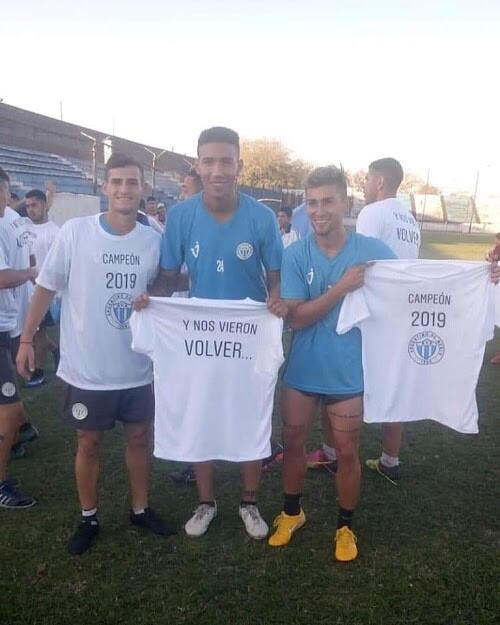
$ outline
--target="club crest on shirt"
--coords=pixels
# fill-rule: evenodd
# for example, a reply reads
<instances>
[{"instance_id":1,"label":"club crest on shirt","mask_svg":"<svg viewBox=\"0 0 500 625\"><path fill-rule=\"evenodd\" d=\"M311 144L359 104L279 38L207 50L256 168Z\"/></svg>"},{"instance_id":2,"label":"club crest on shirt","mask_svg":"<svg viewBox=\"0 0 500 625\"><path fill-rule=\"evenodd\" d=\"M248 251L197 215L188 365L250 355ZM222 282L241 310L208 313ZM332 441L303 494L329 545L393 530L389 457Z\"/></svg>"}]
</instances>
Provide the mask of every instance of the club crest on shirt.
<instances>
[{"instance_id":1,"label":"club crest on shirt","mask_svg":"<svg viewBox=\"0 0 500 625\"><path fill-rule=\"evenodd\" d=\"M128 293L119 293L112 296L108 301L105 308L105 315L108 321L114 328L122 330L129 328L129 320L132 313L133 296Z\"/></svg>"},{"instance_id":2,"label":"club crest on shirt","mask_svg":"<svg viewBox=\"0 0 500 625\"><path fill-rule=\"evenodd\" d=\"M441 361L445 352L445 345L443 341L438 335L431 331L426 331L417 334L410 339L408 347L409 354L413 361L420 365L426 365L435 364Z\"/></svg>"},{"instance_id":3,"label":"club crest on shirt","mask_svg":"<svg viewBox=\"0 0 500 625\"><path fill-rule=\"evenodd\" d=\"M197 240L194 246L190 248L190 250L194 258L197 259L199 255L200 247L199 243Z\"/></svg>"},{"instance_id":4,"label":"club crest on shirt","mask_svg":"<svg viewBox=\"0 0 500 625\"><path fill-rule=\"evenodd\" d=\"M248 242L242 242L237 246L236 253L237 257L241 260L248 260L253 254L254 250L252 244Z\"/></svg>"},{"instance_id":5,"label":"club crest on shirt","mask_svg":"<svg viewBox=\"0 0 500 625\"><path fill-rule=\"evenodd\" d=\"M86 405L82 403L74 403L71 410L72 411L72 415L75 419L80 420L84 420L88 415L88 409Z\"/></svg>"},{"instance_id":6,"label":"club crest on shirt","mask_svg":"<svg viewBox=\"0 0 500 625\"><path fill-rule=\"evenodd\" d=\"M16 391L16 388L14 383L10 382L6 382L2 385L1 390L1 392L3 396L8 398L13 397Z\"/></svg>"},{"instance_id":7,"label":"club crest on shirt","mask_svg":"<svg viewBox=\"0 0 500 625\"><path fill-rule=\"evenodd\" d=\"M306 275L306 281L309 286L312 284L314 277L314 270L312 267Z\"/></svg>"}]
</instances>

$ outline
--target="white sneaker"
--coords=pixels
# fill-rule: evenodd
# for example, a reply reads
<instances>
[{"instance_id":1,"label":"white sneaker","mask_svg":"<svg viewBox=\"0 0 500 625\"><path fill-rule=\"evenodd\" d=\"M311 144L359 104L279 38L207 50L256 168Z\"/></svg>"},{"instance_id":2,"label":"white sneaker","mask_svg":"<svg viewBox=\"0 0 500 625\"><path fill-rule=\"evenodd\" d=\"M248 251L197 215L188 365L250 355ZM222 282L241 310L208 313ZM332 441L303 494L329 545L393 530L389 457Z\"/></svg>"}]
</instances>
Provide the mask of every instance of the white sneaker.
<instances>
[{"instance_id":1,"label":"white sneaker","mask_svg":"<svg viewBox=\"0 0 500 625\"><path fill-rule=\"evenodd\" d=\"M256 505L239 505L239 515L243 522L247 533L252 538L258 540L264 539L267 535L269 531L269 527L268 526L261 516L259 511Z\"/></svg>"},{"instance_id":2,"label":"white sneaker","mask_svg":"<svg viewBox=\"0 0 500 625\"><path fill-rule=\"evenodd\" d=\"M189 519L185 525L185 530L187 535L193 537L201 537L208 529L210 524L217 514L217 506L215 502L214 506L203 504L198 505L194 512L193 516Z\"/></svg>"}]
</instances>

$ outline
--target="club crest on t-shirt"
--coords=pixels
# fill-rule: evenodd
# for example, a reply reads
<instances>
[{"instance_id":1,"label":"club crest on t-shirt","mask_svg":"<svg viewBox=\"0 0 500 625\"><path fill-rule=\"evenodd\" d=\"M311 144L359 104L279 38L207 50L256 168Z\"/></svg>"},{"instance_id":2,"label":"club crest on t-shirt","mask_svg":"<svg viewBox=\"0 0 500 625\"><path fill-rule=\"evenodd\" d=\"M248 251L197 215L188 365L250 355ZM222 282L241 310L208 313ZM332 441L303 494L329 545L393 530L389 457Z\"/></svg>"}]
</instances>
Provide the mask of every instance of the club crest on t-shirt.
<instances>
[{"instance_id":1,"label":"club crest on t-shirt","mask_svg":"<svg viewBox=\"0 0 500 625\"><path fill-rule=\"evenodd\" d=\"M247 242L242 242L237 246L236 253L237 257L241 260L246 260L250 258L253 254L253 247L251 243Z\"/></svg>"},{"instance_id":2,"label":"club crest on t-shirt","mask_svg":"<svg viewBox=\"0 0 500 625\"><path fill-rule=\"evenodd\" d=\"M197 240L194 246L190 248L190 250L194 258L197 259L199 255L200 245L198 241Z\"/></svg>"},{"instance_id":3,"label":"club crest on t-shirt","mask_svg":"<svg viewBox=\"0 0 500 625\"><path fill-rule=\"evenodd\" d=\"M127 329L129 326L129 320L132 313L133 296L127 293L119 293L112 296L108 301L105 308L105 314L108 321L115 329Z\"/></svg>"},{"instance_id":4,"label":"club crest on t-shirt","mask_svg":"<svg viewBox=\"0 0 500 625\"><path fill-rule=\"evenodd\" d=\"M445 352L445 346L443 340L436 334L430 331L426 331L417 334L411 338L408 347L409 354L413 361L421 365L435 364L441 361Z\"/></svg>"}]
</instances>

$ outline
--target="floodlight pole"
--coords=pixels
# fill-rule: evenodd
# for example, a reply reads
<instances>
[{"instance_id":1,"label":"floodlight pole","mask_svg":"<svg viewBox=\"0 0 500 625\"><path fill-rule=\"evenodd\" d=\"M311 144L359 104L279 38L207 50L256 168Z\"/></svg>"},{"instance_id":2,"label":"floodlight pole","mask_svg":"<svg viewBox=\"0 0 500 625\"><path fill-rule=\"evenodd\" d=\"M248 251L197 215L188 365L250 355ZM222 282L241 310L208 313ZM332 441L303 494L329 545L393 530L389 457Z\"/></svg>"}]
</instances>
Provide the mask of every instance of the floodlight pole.
<instances>
[{"instance_id":1,"label":"floodlight pole","mask_svg":"<svg viewBox=\"0 0 500 625\"><path fill-rule=\"evenodd\" d=\"M94 137L80 130L80 134L85 137L92 141L92 167L93 189L93 194L96 195L97 193L97 169L96 154L97 138Z\"/></svg>"},{"instance_id":2,"label":"floodlight pole","mask_svg":"<svg viewBox=\"0 0 500 625\"><path fill-rule=\"evenodd\" d=\"M471 213L469 225L469 234L471 233L472 229L472 224L475 208L476 210L476 200L478 187L480 170L478 168L476 175L475 185L473 197L473 202L471 208Z\"/></svg>"},{"instance_id":3,"label":"floodlight pole","mask_svg":"<svg viewBox=\"0 0 500 625\"><path fill-rule=\"evenodd\" d=\"M430 178L430 167L427 171L427 176L426 183L424 191L424 200L422 213L421 224L421 229L423 229L424 220L426 208L427 196Z\"/></svg>"},{"instance_id":4,"label":"floodlight pole","mask_svg":"<svg viewBox=\"0 0 500 625\"><path fill-rule=\"evenodd\" d=\"M158 154L154 151L150 149L145 146L143 146L143 150L144 149L153 156L152 163L152 191L154 195L155 186L156 172L156 165L157 161L163 154L167 152L167 150L163 150L159 153Z\"/></svg>"}]
</instances>

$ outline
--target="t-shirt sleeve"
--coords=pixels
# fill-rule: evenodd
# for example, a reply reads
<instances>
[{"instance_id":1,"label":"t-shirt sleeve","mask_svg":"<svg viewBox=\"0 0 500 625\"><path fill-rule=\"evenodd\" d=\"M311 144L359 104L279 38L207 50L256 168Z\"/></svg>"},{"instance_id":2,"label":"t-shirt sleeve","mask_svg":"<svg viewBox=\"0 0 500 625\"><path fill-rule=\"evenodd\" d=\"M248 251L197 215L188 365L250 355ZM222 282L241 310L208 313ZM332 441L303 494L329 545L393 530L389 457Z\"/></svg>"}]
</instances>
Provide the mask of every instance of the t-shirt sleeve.
<instances>
[{"instance_id":1,"label":"t-shirt sleeve","mask_svg":"<svg viewBox=\"0 0 500 625\"><path fill-rule=\"evenodd\" d=\"M383 225L381 215L367 207L363 208L358 216L356 223L356 232L363 235L380 239L382 235Z\"/></svg>"},{"instance_id":2,"label":"t-shirt sleeve","mask_svg":"<svg viewBox=\"0 0 500 625\"><path fill-rule=\"evenodd\" d=\"M281 297L284 299L304 300L309 299L309 295L306 282L306 277L300 262L299 247L300 243L294 243L284 251L281 272Z\"/></svg>"},{"instance_id":3,"label":"t-shirt sleeve","mask_svg":"<svg viewBox=\"0 0 500 625\"><path fill-rule=\"evenodd\" d=\"M184 246L182 234L182 226L181 213L174 210L168 218L168 225L163 233L161 241L160 262L160 268L167 270L179 270L184 261Z\"/></svg>"},{"instance_id":4,"label":"t-shirt sleeve","mask_svg":"<svg viewBox=\"0 0 500 625\"><path fill-rule=\"evenodd\" d=\"M68 282L71 268L71 261L73 241L73 232L71 222L67 222L59 231L46 257L36 281L38 285L49 290L56 291L63 291Z\"/></svg>"},{"instance_id":5,"label":"t-shirt sleeve","mask_svg":"<svg viewBox=\"0 0 500 625\"><path fill-rule=\"evenodd\" d=\"M336 329L338 334L345 334L353 328L359 325L362 321L370 316L363 290L363 287L347 294L344 299L340 311Z\"/></svg>"},{"instance_id":6,"label":"t-shirt sleeve","mask_svg":"<svg viewBox=\"0 0 500 625\"><path fill-rule=\"evenodd\" d=\"M277 221L273 214L268 214L266 226L263 235L261 249L261 256L265 269L269 271L280 271L282 263L283 249L283 244Z\"/></svg>"},{"instance_id":7,"label":"t-shirt sleeve","mask_svg":"<svg viewBox=\"0 0 500 625\"><path fill-rule=\"evenodd\" d=\"M129 322L132 334L132 342L131 347L135 352L147 355L152 359L153 358L155 341L154 336L154 324L152 316L147 309L138 312L136 311L132 313Z\"/></svg>"}]
</instances>

